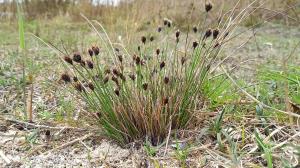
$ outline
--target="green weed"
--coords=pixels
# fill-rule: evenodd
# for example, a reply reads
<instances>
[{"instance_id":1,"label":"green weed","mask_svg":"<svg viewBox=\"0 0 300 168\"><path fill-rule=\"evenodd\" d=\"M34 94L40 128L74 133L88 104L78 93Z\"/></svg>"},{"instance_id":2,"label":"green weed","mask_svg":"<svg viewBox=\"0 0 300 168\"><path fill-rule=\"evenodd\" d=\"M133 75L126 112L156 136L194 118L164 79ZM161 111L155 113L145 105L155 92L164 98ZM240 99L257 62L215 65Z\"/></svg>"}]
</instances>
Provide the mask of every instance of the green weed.
<instances>
[{"instance_id":1,"label":"green weed","mask_svg":"<svg viewBox=\"0 0 300 168\"><path fill-rule=\"evenodd\" d=\"M263 151L265 155L265 159L267 160L268 168L272 168L273 166L273 162L272 155L270 147L271 146L267 144L263 142L263 141L260 136L258 132L256 130L255 134L255 138L258 145L261 151Z\"/></svg>"}]
</instances>

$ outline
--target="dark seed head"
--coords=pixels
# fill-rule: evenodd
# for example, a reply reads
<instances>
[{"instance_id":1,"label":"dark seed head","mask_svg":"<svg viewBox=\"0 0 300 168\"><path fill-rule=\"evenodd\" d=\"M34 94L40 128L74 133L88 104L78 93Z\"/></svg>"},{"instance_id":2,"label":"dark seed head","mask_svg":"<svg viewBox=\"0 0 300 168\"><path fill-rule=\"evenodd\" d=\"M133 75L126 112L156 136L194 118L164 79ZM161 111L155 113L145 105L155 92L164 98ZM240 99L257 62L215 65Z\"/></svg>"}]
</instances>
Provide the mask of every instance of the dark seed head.
<instances>
[{"instance_id":1,"label":"dark seed head","mask_svg":"<svg viewBox=\"0 0 300 168\"><path fill-rule=\"evenodd\" d=\"M78 53L74 53L73 57L73 61L74 61L78 63L82 62L81 61L81 55Z\"/></svg>"},{"instance_id":2,"label":"dark seed head","mask_svg":"<svg viewBox=\"0 0 300 168\"><path fill-rule=\"evenodd\" d=\"M113 74L117 76L120 76L120 72L115 68L113 70Z\"/></svg>"},{"instance_id":3,"label":"dark seed head","mask_svg":"<svg viewBox=\"0 0 300 168\"><path fill-rule=\"evenodd\" d=\"M163 19L165 20L163 21L165 26L167 26L169 21L167 19Z\"/></svg>"},{"instance_id":4,"label":"dark seed head","mask_svg":"<svg viewBox=\"0 0 300 168\"><path fill-rule=\"evenodd\" d=\"M73 78L74 83L75 82L79 81L78 80L78 79L75 75Z\"/></svg>"},{"instance_id":5,"label":"dark seed head","mask_svg":"<svg viewBox=\"0 0 300 168\"><path fill-rule=\"evenodd\" d=\"M89 84L88 82L88 86L93 92L95 88L93 84L90 82Z\"/></svg>"},{"instance_id":6,"label":"dark seed head","mask_svg":"<svg viewBox=\"0 0 300 168\"><path fill-rule=\"evenodd\" d=\"M214 29L213 32L213 38L216 39L217 38L219 34L219 30L218 29Z\"/></svg>"},{"instance_id":7,"label":"dark seed head","mask_svg":"<svg viewBox=\"0 0 300 168\"><path fill-rule=\"evenodd\" d=\"M165 62L164 61L160 63L160 69L163 69L165 66Z\"/></svg>"},{"instance_id":8,"label":"dark seed head","mask_svg":"<svg viewBox=\"0 0 300 168\"><path fill-rule=\"evenodd\" d=\"M209 30L206 30L204 37L205 38L209 38L211 35L212 34L212 30L211 29L207 29Z\"/></svg>"},{"instance_id":9,"label":"dark seed head","mask_svg":"<svg viewBox=\"0 0 300 168\"><path fill-rule=\"evenodd\" d=\"M145 44L146 42L146 38L147 37L143 36L141 38L142 43Z\"/></svg>"},{"instance_id":10,"label":"dark seed head","mask_svg":"<svg viewBox=\"0 0 300 168\"><path fill-rule=\"evenodd\" d=\"M151 36L149 40L152 42L154 40L154 36Z\"/></svg>"},{"instance_id":11,"label":"dark seed head","mask_svg":"<svg viewBox=\"0 0 300 168\"><path fill-rule=\"evenodd\" d=\"M162 27L159 26L157 30L159 32L163 31L162 30Z\"/></svg>"},{"instance_id":12,"label":"dark seed head","mask_svg":"<svg viewBox=\"0 0 300 168\"><path fill-rule=\"evenodd\" d=\"M142 50L141 49L141 48L142 47L138 46L138 51Z\"/></svg>"},{"instance_id":13,"label":"dark seed head","mask_svg":"<svg viewBox=\"0 0 300 168\"><path fill-rule=\"evenodd\" d=\"M197 26L194 26L193 28L193 32L196 33L197 33L198 29Z\"/></svg>"},{"instance_id":14,"label":"dark seed head","mask_svg":"<svg viewBox=\"0 0 300 168\"><path fill-rule=\"evenodd\" d=\"M67 56L65 56L64 59L66 62L72 65L73 65L73 62L71 58Z\"/></svg>"},{"instance_id":15,"label":"dark seed head","mask_svg":"<svg viewBox=\"0 0 300 168\"><path fill-rule=\"evenodd\" d=\"M106 68L104 72L106 73L104 74L110 74L111 72L112 71L108 68L107 69Z\"/></svg>"},{"instance_id":16,"label":"dark seed head","mask_svg":"<svg viewBox=\"0 0 300 168\"><path fill-rule=\"evenodd\" d=\"M47 137L49 137L51 133L50 134L50 130L46 130L45 135Z\"/></svg>"},{"instance_id":17,"label":"dark seed head","mask_svg":"<svg viewBox=\"0 0 300 168\"><path fill-rule=\"evenodd\" d=\"M124 81L126 81L126 77L122 74L121 73L119 77Z\"/></svg>"},{"instance_id":18,"label":"dark seed head","mask_svg":"<svg viewBox=\"0 0 300 168\"><path fill-rule=\"evenodd\" d=\"M178 29L175 34L176 38L179 38L180 34L180 31Z\"/></svg>"},{"instance_id":19,"label":"dark seed head","mask_svg":"<svg viewBox=\"0 0 300 168\"><path fill-rule=\"evenodd\" d=\"M88 66L88 68L93 69L94 65L93 64L90 60L87 60L86 62Z\"/></svg>"},{"instance_id":20,"label":"dark seed head","mask_svg":"<svg viewBox=\"0 0 300 168\"><path fill-rule=\"evenodd\" d=\"M92 57L94 53L93 54L93 50L89 48L88 51L89 55Z\"/></svg>"},{"instance_id":21,"label":"dark seed head","mask_svg":"<svg viewBox=\"0 0 300 168\"><path fill-rule=\"evenodd\" d=\"M118 52L120 51L119 48L115 48L115 51Z\"/></svg>"},{"instance_id":22,"label":"dark seed head","mask_svg":"<svg viewBox=\"0 0 300 168\"><path fill-rule=\"evenodd\" d=\"M122 55L118 55L118 60L122 63L123 62L123 58Z\"/></svg>"},{"instance_id":23,"label":"dark seed head","mask_svg":"<svg viewBox=\"0 0 300 168\"><path fill-rule=\"evenodd\" d=\"M84 91L84 88L81 83L75 83L74 87L75 87L76 90L80 92Z\"/></svg>"},{"instance_id":24,"label":"dark seed head","mask_svg":"<svg viewBox=\"0 0 300 168\"><path fill-rule=\"evenodd\" d=\"M94 53L96 56L99 55L100 51L99 47L95 46L93 46L92 49Z\"/></svg>"},{"instance_id":25,"label":"dark seed head","mask_svg":"<svg viewBox=\"0 0 300 168\"><path fill-rule=\"evenodd\" d=\"M103 80L103 83L106 84L109 80L109 76L105 76Z\"/></svg>"},{"instance_id":26,"label":"dark seed head","mask_svg":"<svg viewBox=\"0 0 300 168\"><path fill-rule=\"evenodd\" d=\"M169 19L165 18L164 21L164 25L170 28L172 24L172 23Z\"/></svg>"},{"instance_id":27,"label":"dark seed head","mask_svg":"<svg viewBox=\"0 0 300 168\"><path fill-rule=\"evenodd\" d=\"M117 87L114 91L114 92L118 97L120 95L120 91Z\"/></svg>"},{"instance_id":28,"label":"dark seed head","mask_svg":"<svg viewBox=\"0 0 300 168\"><path fill-rule=\"evenodd\" d=\"M206 12L209 12L212 8L213 7L211 3L209 2L205 4L205 8Z\"/></svg>"},{"instance_id":29,"label":"dark seed head","mask_svg":"<svg viewBox=\"0 0 300 168\"><path fill-rule=\"evenodd\" d=\"M118 80L116 76L112 76L111 78L113 82L114 81L118 86L119 84Z\"/></svg>"},{"instance_id":30,"label":"dark seed head","mask_svg":"<svg viewBox=\"0 0 300 168\"><path fill-rule=\"evenodd\" d=\"M160 53L160 49L157 49L156 52L157 55L161 54Z\"/></svg>"},{"instance_id":31,"label":"dark seed head","mask_svg":"<svg viewBox=\"0 0 300 168\"><path fill-rule=\"evenodd\" d=\"M193 42L193 46L194 50L198 45L198 42L196 41Z\"/></svg>"},{"instance_id":32,"label":"dark seed head","mask_svg":"<svg viewBox=\"0 0 300 168\"><path fill-rule=\"evenodd\" d=\"M145 90L149 89L148 88L148 84L147 83L143 83L145 84L142 84L142 88Z\"/></svg>"},{"instance_id":33,"label":"dark seed head","mask_svg":"<svg viewBox=\"0 0 300 168\"><path fill-rule=\"evenodd\" d=\"M129 74L130 79L134 81L136 78L134 74Z\"/></svg>"},{"instance_id":34,"label":"dark seed head","mask_svg":"<svg viewBox=\"0 0 300 168\"><path fill-rule=\"evenodd\" d=\"M66 83L72 82L71 81L71 80L70 76L66 73L65 73L61 75L61 79Z\"/></svg>"},{"instance_id":35,"label":"dark seed head","mask_svg":"<svg viewBox=\"0 0 300 168\"><path fill-rule=\"evenodd\" d=\"M169 103L169 101L168 97L164 97L166 98L163 98L163 105L165 105Z\"/></svg>"},{"instance_id":36,"label":"dark seed head","mask_svg":"<svg viewBox=\"0 0 300 168\"><path fill-rule=\"evenodd\" d=\"M140 57L137 56L135 60L136 61L136 65L138 65L142 62L141 61Z\"/></svg>"},{"instance_id":37,"label":"dark seed head","mask_svg":"<svg viewBox=\"0 0 300 168\"><path fill-rule=\"evenodd\" d=\"M186 61L186 57L182 57L181 59L181 63L183 66Z\"/></svg>"},{"instance_id":38,"label":"dark seed head","mask_svg":"<svg viewBox=\"0 0 300 168\"><path fill-rule=\"evenodd\" d=\"M164 77L164 83L167 84L168 84L170 80L169 77Z\"/></svg>"},{"instance_id":39,"label":"dark seed head","mask_svg":"<svg viewBox=\"0 0 300 168\"><path fill-rule=\"evenodd\" d=\"M96 115L98 118L99 120L101 117L101 113L99 112L97 112Z\"/></svg>"},{"instance_id":40,"label":"dark seed head","mask_svg":"<svg viewBox=\"0 0 300 168\"><path fill-rule=\"evenodd\" d=\"M172 25L173 24L169 21L167 25L169 29Z\"/></svg>"}]
</instances>

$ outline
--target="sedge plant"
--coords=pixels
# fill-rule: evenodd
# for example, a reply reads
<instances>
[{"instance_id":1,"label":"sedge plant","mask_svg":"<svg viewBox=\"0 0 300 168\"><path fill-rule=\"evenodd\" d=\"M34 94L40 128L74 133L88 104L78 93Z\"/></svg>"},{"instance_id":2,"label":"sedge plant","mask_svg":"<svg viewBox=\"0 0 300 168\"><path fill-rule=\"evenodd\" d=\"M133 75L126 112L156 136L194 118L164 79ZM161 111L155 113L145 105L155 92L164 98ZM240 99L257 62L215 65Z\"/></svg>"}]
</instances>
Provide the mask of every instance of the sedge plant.
<instances>
[{"instance_id":1,"label":"sedge plant","mask_svg":"<svg viewBox=\"0 0 300 168\"><path fill-rule=\"evenodd\" d=\"M144 139L149 139L153 145L157 145L163 142L169 133L169 127L173 130L184 129L192 126L196 117L200 102L204 101L205 97L203 89L211 79L210 76L216 68L218 57L223 48L230 39L231 34L239 22L249 14L244 10L240 13L236 14L236 7L228 13L218 19L212 20L208 20L208 14L213 8L212 4L208 3L204 7L205 18L198 28L196 25L189 33L184 33L177 29L176 25L169 19L164 19L161 26L159 26L153 34L149 36L142 36L137 44L129 44L132 46L137 46L137 49L129 50L122 44L112 43L105 30L99 22L89 20L83 16L99 37L101 46L94 45L87 49L87 52L80 53L80 52L71 53L57 49L61 55L68 70L61 75L61 79L69 86L87 102L90 110L89 115L96 120L103 129L107 136L123 145L136 140Z\"/></svg>"}]
</instances>

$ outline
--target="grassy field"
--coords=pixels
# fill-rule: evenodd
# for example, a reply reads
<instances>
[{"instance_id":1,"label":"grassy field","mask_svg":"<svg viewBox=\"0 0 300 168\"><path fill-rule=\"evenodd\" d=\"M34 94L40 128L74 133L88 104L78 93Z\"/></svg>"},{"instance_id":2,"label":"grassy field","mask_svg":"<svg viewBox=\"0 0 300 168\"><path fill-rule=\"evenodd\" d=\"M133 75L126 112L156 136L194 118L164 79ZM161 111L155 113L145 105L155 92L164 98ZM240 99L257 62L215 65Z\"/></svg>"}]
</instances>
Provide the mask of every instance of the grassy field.
<instances>
[{"instance_id":1,"label":"grassy field","mask_svg":"<svg viewBox=\"0 0 300 168\"><path fill-rule=\"evenodd\" d=\"M242 1L236 13L232 13L232 19L239 16L240 8L250 12L261 4L262 9L246 17L241 22L228 24L225 20L231 17L224 17L220 23L216 23L220 12L215 9L234 10L234 4L213 1L213 11L205 12L204 3L192 1L184 3L180 1L137 1L129 5L122 5L118 7L102 7L91 13L89 4L67 8L71 16L61 14L56 15L49 9L53 16L47 18L33 5L23 9L27 13L24 23L25 32L24 49L19 45L22 41L20 27L17 18L6 19L0 24L0 93L0 165L11 167L100 167L273 167L296 167L300 165L300 130L299 126L300 108L300 50L299 5L297 1L255 2L253 9L245 6L255 1ZM91 20L85 20L75 9L81 8L89 19L100 20L106 30L102 31L101 26ZM75 54L79 53L86 62L76 63ZM226 41L224 24L232 28ZM206 37L209 26L214 30L211 35ZM66 63L66 56L71 57L72 66ZM280 13L284 10L284 15L269 17L276 12ZM135 80L132 80L131 72L136 72ZM73 76L79 77L79 82L74 80ZM197 33L192 31L197 24ZM159 27L163 28L162 32L157 32ZM62 74L72 76L62 78ZM215 35L216 26L219 32ZM113 71L106 74L107 69ZM96 47L100 48L99 55ZM91 68L89 60L93 63ZM109 81L105 83L106 76Z\"/></svg>"}]
</instances>

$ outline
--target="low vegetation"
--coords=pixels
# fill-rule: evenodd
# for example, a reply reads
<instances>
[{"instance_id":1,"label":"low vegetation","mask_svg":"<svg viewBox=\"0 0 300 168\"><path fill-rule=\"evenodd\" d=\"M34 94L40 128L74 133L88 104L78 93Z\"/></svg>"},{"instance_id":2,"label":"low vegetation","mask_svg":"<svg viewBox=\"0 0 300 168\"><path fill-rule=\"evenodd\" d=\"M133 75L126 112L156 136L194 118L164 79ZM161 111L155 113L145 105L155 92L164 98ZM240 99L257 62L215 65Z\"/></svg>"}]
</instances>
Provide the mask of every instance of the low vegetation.
<instances>
[{"instance_id":1,"label":"low vegetation","mask_svg":"<svg viewBox=\"0 0 300 168\"><path fill-rule=\"evenodd\" d=\"M18 11L15 19L13 15L10 20L18 23L19 33L13 32L8 33L11 29L1 30L0 35L5 39L0 45L7 47L0 55L4 60L0 65L0 91L4 93L1 97L4 101L0 105L3 120L14 123L12 127L26 132L23 152L34 153L42 147L42 154L65 148L78 142L88 149L88 161L93 162L92 148L83 142L87 139L95 140L100 137L131 151L142 151L149 165L155 167L195 167L221 165L228 167L299 167L299 153L300 81L298 28L299 20L298 16L299 6L294 0L281 2L282 7L270 2L248 1L231 2L205 1L204 3L171 1L175 10L169 8L165 1L160 4L153 1L146 2L137 0L131 3L122 3L118 6L93 5L89 3L54 3L45 9L42 0L8 7L9 2L0 7ZM78 132L73 140L59 136L67 128ZM278 31L276 38L263 31L265 24L273 31ZM154 9L152 14L138 8L141 4ZM106 162L108 151L101 164L113 165L117 163ZM54 149L48 150L49 146L39 146L45 140ZM59 139L68 140L67 144L59 145ZM12 23L0 23L6 28L11 27ZM89 12L77 12L78 7ZM40 18L48 18L48 22L42 22ZM280 41L283 37L288 37L286 41ZM270 55L277 57L263 58ZM19 43L15 40L19 36Z\"/></svg>"},{"instance_id":2,"label":"low vegetation","mask_svg":"<svg viewBox=\"0 0 300 168\"><path fill-rule=\"evenodd\" d=\"M205 102L204 87L207 83L210 83L211 72L216 68L213 65L218 57L220 51L226 43L227 37L234 27L234 23L225 20L221 20L213 29L209 28L205 22L193 27L193 32L188 32L184 34L178 29L172 25L172 21L166 19L163 21L164 27L157 27L157 31L150 36L142 36L136 50L131 55L126 48L120 48L113 45L109 38L105 36L106 32L97 32L101 39L100 48L97 46L93 46L87 50L88 56L84 55L79 52L73 53L71 57L68 52L61 51L61 54L65 55L64 61L71 66L71 70L72 74L66 73L62 74L62 80L72 85L85 99L93 111L92 115L99 118L100 123L104 128L107 134L115 140L123 144L147 137L151 140L152 144L160 144L165 138L170 130L186 128L193 122L193 117L199 109L199 104ZM206 4L206 11L208 14L212 7L212 4ZM187 33L194 33L193 38ZM236 20L240 20L239 16ZM105 59L108 63L104 63Z\"/></svg>"}]
</instances>

